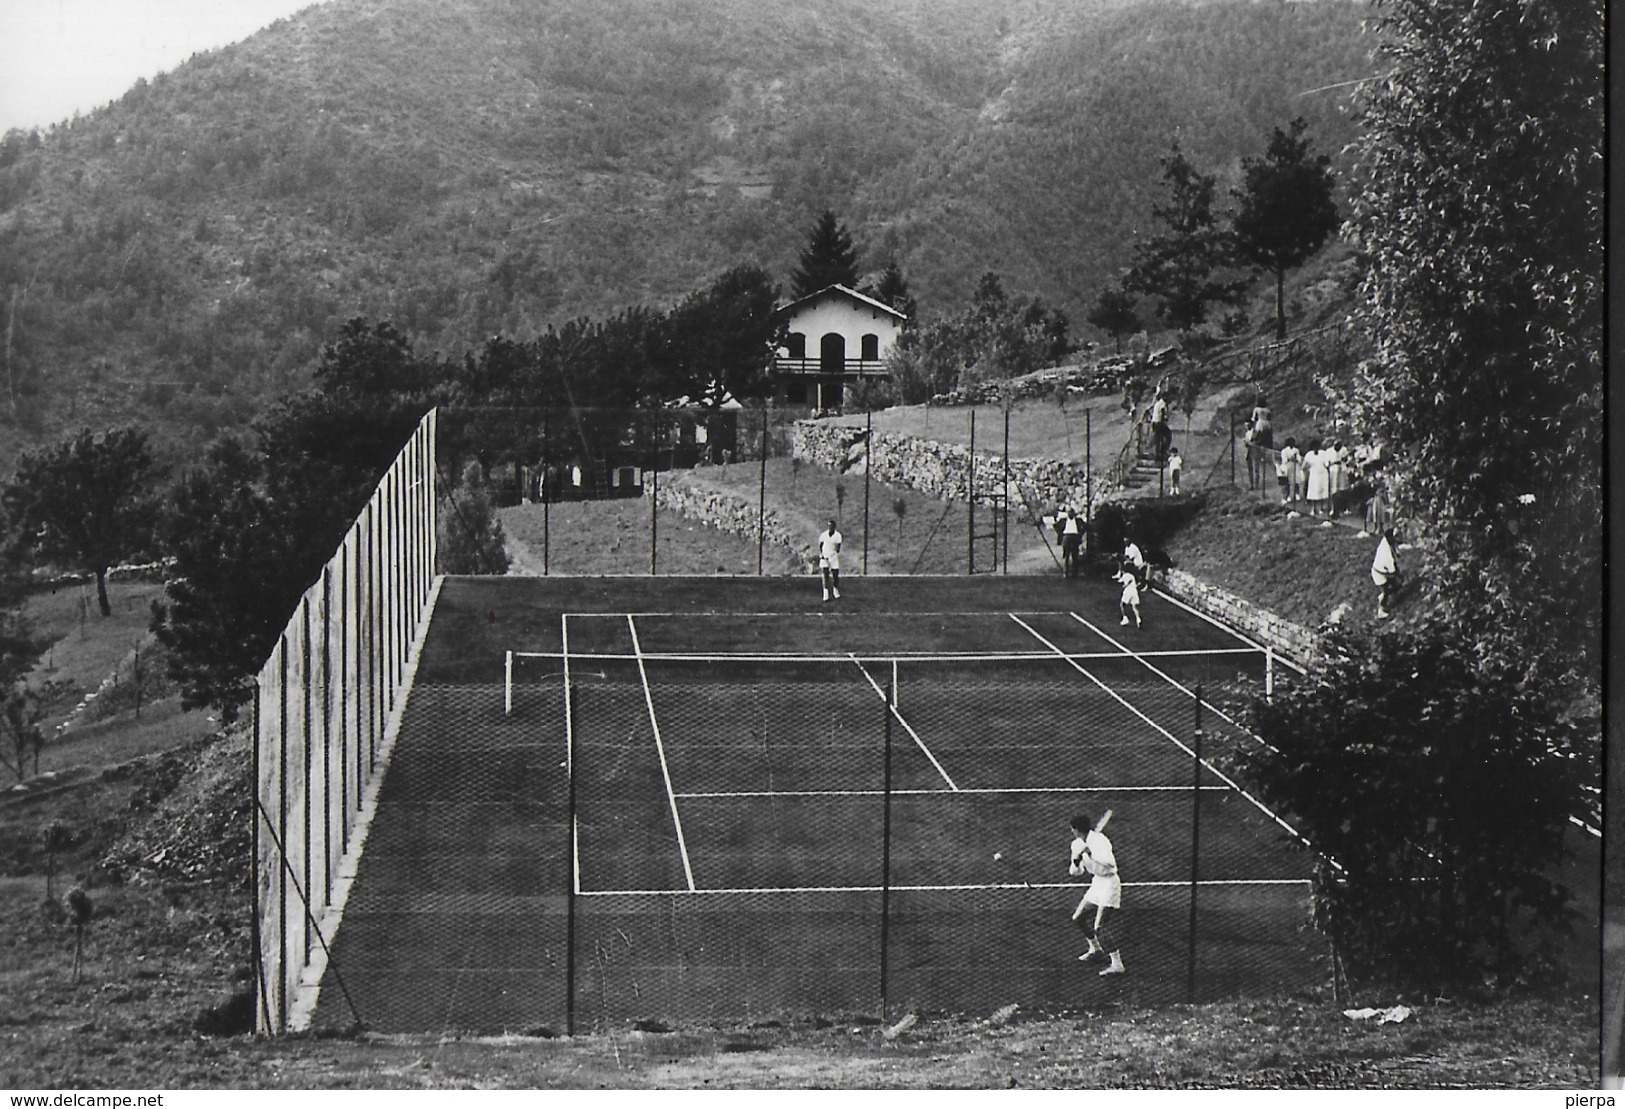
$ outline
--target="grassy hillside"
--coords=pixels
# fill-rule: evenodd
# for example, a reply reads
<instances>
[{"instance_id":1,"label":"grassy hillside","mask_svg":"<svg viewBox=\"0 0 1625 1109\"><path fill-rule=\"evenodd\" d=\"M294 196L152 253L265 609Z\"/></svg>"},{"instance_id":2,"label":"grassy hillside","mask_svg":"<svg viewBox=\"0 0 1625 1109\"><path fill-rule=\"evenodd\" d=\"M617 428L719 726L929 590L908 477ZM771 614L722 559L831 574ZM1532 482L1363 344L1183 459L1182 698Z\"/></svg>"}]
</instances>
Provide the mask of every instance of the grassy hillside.
<instances>
[{"instance_id":1,"label":"grassy hillside","mask_svg":"<svg viewBox=\"0 0 1625 1109\"><path fill-rule=\"evenodd\" d=\"M1195 162L1233 184L1242 156L1260 152L1271 128L1303 114L1319 149L1338 153L1352 134L1345 89L1308 92L1366 74L1365 3L1288 4L1035 0L992 8L964 0L922 0L876 7L853 0L803 0L767 6L743 0L563 0L543 6L507 0L334 0L135 87L105 110L0 144L0 297L7 333L0 384L0 463L65 426L135 418L157 423L168 449L249 418L267 398L303 385L317 348L352 314L389 318L425 347L457 355L496 331L525 337L553 322L633 304L669 305L737 261L757 262L786 280L813 213L828 205L850 226L867 269L897 259L927 317L960 309L986 269L1068 311L1075 324L1145 231L1160 158L1175 135Z\"/></svg>"}]
</instances>

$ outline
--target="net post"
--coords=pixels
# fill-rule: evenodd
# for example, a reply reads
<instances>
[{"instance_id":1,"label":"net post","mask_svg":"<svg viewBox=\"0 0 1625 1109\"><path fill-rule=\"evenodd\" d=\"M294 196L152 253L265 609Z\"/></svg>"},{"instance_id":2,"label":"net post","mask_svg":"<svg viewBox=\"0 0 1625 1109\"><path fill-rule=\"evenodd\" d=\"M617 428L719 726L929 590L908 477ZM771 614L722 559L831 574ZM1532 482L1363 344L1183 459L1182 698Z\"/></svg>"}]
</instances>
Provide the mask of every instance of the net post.
<instances>
[{"instance_id":1,"label":"net post","mask_svg":"<svg viewBox=\"0 0 1625 1109\"><path fill-rule=\"evenodd\" d=\"M1198 903L1200 844L1200 809L1203 731L1202 726L1202 688L1199 682L1195 689L1194 704L1195 725L1193 739L1193 758L1191 844L1189 897L1189 922L1187 980L1187 1001L1195 1003L1197 987Z\"/></svg>"},{"instance_id":2,"label":"net post","mask_svg":"<svg viewBox=\"0 0 1625 1109\"><path fill-rule=\"evenodd\" d=\"M881 925L879 961L880 991L880 1019L885 1020L888 1007L888 968L892 786L892 718L895 701L895 660L893 660L894 675L892 683L888 689L883 707L883 793L882 826Z\"/></svg>"},{"instance_id":3,"label":"net post","mask_svg":"<svg viewBox=\"0 0 1625 1109\"><path fill-rule=\"evenodd\" d=\"M1266 645L1265 650L1266 655L1265 688L1266 701L1270 703L1273 699L1275 662L1275 653L1272 645Z\"/></svg>"},{"instance_id":4,"label":"net post","mask_svg":"<svg viewBox=\"0 0 1625 1109\"><path fill-rule=\"evenodd\" d=\"M511 716L513 709L513 651L508 649L505 653L505 680L504 689L505 715Z\"/></svg>"}]
</instances>

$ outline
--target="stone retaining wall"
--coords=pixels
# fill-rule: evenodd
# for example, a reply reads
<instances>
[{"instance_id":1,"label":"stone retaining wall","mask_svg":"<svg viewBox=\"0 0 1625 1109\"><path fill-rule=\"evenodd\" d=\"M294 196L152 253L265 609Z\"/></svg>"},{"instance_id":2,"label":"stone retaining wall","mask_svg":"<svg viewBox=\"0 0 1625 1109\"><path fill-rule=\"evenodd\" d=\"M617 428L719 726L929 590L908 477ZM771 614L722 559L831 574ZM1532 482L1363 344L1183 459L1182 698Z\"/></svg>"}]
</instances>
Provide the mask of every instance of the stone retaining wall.
<instances>
[{"instance_id":1,"label":"stone retaining wall","mask_svg":"<svg viewBox=\"0 0 1625 1109\"><path fill-rule=\"evenodd\" d=\"M755 541L760 531L767 547L783 550L810 570L817 560L812 544L797 540L771 509L767 510L765 527L761 526L757 505L732 494L700 486L674 474L670 480L661 482L656 493L651 494L651 484L644 485L644 496L654 495L657 508L670 511L709 527Z\"/></svg>"},{"instance_id":2,"label":"stone retaining wall","mask_svg":"<svg viewBox=\"0 0 1625 1109\"><path fill-rule=\"evenodd\" d=\"M967 500L971 477L971 455L967 447L876 431L871 451L866 449L864 428L817 421L798 421L794 426L792 455L840 473L862 473L867 465L877 480L913 489L944 500ZM1064 504L1081 504L1085 490L1085 467L1075 463L1011 457L1010 462L1010 503L1019 512L1024 504L1031 516ZM1001 454L977 451L975 457L975 500L981 504L991 503L998 497L1004 478L1004 460Z\"/></svg>"},{"instance_id":3,"label":"stone retaining wall","mask_svg":"<svg viewBox=\"0 0 1625 1109\"><path fill-rule=\"evenodd\" d=\"M1199 611L1273 649L1279 655L1299 667L1308 668L1319 650L1314 633L1221 588L1207 584L1183 571L1170 570L1160 588Z\"/></svg>"}]
</instances>

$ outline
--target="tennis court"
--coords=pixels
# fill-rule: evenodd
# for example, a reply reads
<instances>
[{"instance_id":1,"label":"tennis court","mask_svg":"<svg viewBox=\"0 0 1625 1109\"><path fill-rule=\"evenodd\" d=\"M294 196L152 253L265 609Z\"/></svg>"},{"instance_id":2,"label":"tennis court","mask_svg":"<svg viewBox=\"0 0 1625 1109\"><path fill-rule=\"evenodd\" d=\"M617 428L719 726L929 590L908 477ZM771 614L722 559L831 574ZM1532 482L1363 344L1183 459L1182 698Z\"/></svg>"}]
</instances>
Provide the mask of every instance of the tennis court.
<instances>
[{"instance_id":1,"label":"tennis court","mask_svg":"<svg viewBox=\"0 0 1625 1109\"><path fill-rule=\"evenodd\" d=\"M672 1022L935 1010L986 1013L1007 1004L1060 1011L1277 992L1325 982L1324 951L1307 924L1312 851L1211 762L1226 746L1253 742L1225 714L1235 697L1283 677L1263 651L1159 595L1148 600L1144 629L1118 625L1115 586L1093 580L871 578L852 581L840 606L822 606L815 583L737 579L448 579L440 592L398 738L320 993L315 1024L392 1030L581 1031L646 1019ZM1069 816L1107 810L1125 885L1120 933L1129 975L1104 979L1076 958L1084 944L1068 918L1083 886L1066 875Z\"/></svg>"}]
</instances>

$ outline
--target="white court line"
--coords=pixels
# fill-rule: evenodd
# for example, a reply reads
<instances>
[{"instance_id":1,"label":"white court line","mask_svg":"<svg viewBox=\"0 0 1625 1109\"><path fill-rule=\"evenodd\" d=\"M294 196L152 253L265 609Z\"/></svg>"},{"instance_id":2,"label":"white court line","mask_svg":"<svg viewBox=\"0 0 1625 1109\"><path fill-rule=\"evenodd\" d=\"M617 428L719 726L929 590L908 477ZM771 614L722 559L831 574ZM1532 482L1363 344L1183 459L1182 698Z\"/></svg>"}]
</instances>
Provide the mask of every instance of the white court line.
<instances>
[{"instance_id":1,"label":"white court line","mask_svg":"<svg viewBox=\"0 0 1625 1109\"><path fill-rule=\"evenodd\" d=\"M1069 663L1087 678L1192 758L1196 757L1195 751L1146 715L1082 666L1068 659ZM1251 803L1261 812L1306 846L1314 849L1312 844L1285 820L1271 810L1212 764L1209 760L1202 759L1202 765ZM1033 636L1064 658L1066 653L1048 640L1015 614L1011 614L1011 618L1024 627Z\"/></svg>"},{"instance_id":2,"label":"white court line","mask_svg":"<svg viewBox=\"0 0 1625 1109\"><path fill-rule=\"evenodd\" d=\"M1151 663L1145 656L1136 654L1129 648L1115 639L1108 633L1073 611L1072 618L1125 653L1137 659L1149 669L1186 695L1195 698L1195 692L1188 688L1168 674ZM1275 754L1280 754L1278 749L1250 731L1218 707L1204 698L1200 703L1218 716ZM1247 652L1251 654L1256 654L1261 652Z\"/></svg>"},{"instance_id":3,"label":"white court line","mask_svg":"<svg viewBox=\"0 0 1625 1109\"><path fill-rule=\"evenodd\" d=\"M759 652L718 652L706 653L646 652L642 654L579 652L570 657L584 661L633 661L640 657L647 661L732 662L757 660L775 662L845 662L855 657L864 662L883 663L894 661L933 662L1054 660L1054 653L1047 651L968 652L892 652L876 654L859 654L852 652L822 654ZM1261 655L1263 648L1221 648L1145 652L1145 657L1162 658L1197 656ZM566 657L561 652L510 651L507 656L517 659L557 660ZM1115 658L1119 652L1075 652L1067 657L1080 659ZM1054 613L1049 615L1058 616L1075 614Z\"/></svg>"},{"instance_id":4,"label":"white court line","mask_svg":"<svg viewBox=\"0 0 1625 1109\"><path fill-rule=\"evenodd\" d=\"M998 795L1155 792L1190 793L1189 785L1143 785L1139 786L1038 787L969 787L950 791L939 788L925 789L892 789L891 796L946 796L956 793L968 796L994 796ZM680 799L728 799L878 797L887 795L885 790L830 790L770 791L748 791L686 792L675 794ZM1202 791L1228 793L1228 786L1201 786Z\"/></svg>"},{"instance_id":5,"label":"white court line","mask_svg":"<svg viewBox=\"0 0 1625 1109\"><path fill-rule=\"evenodd\" d=\"M637 657L652 729L656 744L687 882L690 890L695 890L695 883L670 775L661 735L652 700L652 694L643 662L635 622L630 613L626 617Z\"/></svg>"},{"instance_id":6,"label":"white court line","mask_svg":"<svg viewBox=\"0 0 1625 1109\"><path fill-rule=\"evenodd\" d=\"M898 711L894 703L889 703L886 691L880 686L863 666L856 656L852 656L851 661L857 666L864 677L874 689L891 715L906 730L952 790L958 792L959 788L938 761L915 730Z\"/></svg>"},{"instance_id":7,"label":"white court line","mask_svg":"<svg viewBox=\"0 0 1625 1109\"><path fill-rule=\"evenodd\" d=\"M724 619L744 618L781 620L787 617L803 616L811 620L827 620L830 614L817 610L795 610L736 612L703 612L670 610L629 613L608 611L572 612L564 614L573 617L619 619L631 614L641 618ZM911 610L872 610L865 614L912 618L969 617L1000 618L1007 614L1001 610L958 610L922 611ZM1020 616L1059 616L1065 614L1065 610L1017 610ZM608 575L647 579L648 574Z\"/></svg>"},{"instance_id":8,"label":"white court line","mask_svg":"<svg viewBox=\"0 0 1625 1109\"><path fill-rule=\"evenodd\" d=\"M1069 890L1075 892L1083 887L1077 881L1068 882L920 885L891 885L887 887L875 885L783 887L743 887L678 889L603 890L583 891L583 897L634 897L686 895L709 896L718 895L876 893L888 888L892 892L961 892L1011 890ZM1204 888L1220 888L1310 886L1312 879L1272 879L1200 880L1195 884ZM1187 880L1122 882L1123 889L1190 889L1191 883Z\"/></svg>"},{"instance_id":9,"label":"white court line","mask_svg":"<svg viewBox=\"0 0 1625 1109\"><path fill-rule=\"evenodd\" d=\"M1208 614L1160 590L1152 590L1152 594L1185 611L1200 618L1241 641L1252 645L1254 649L1261 651L1268 650L1265 646L1256 642ZM1274 657L1303 676L1307 671L1301 666L1276 651Z\"/></svg>"}]
</instances>

